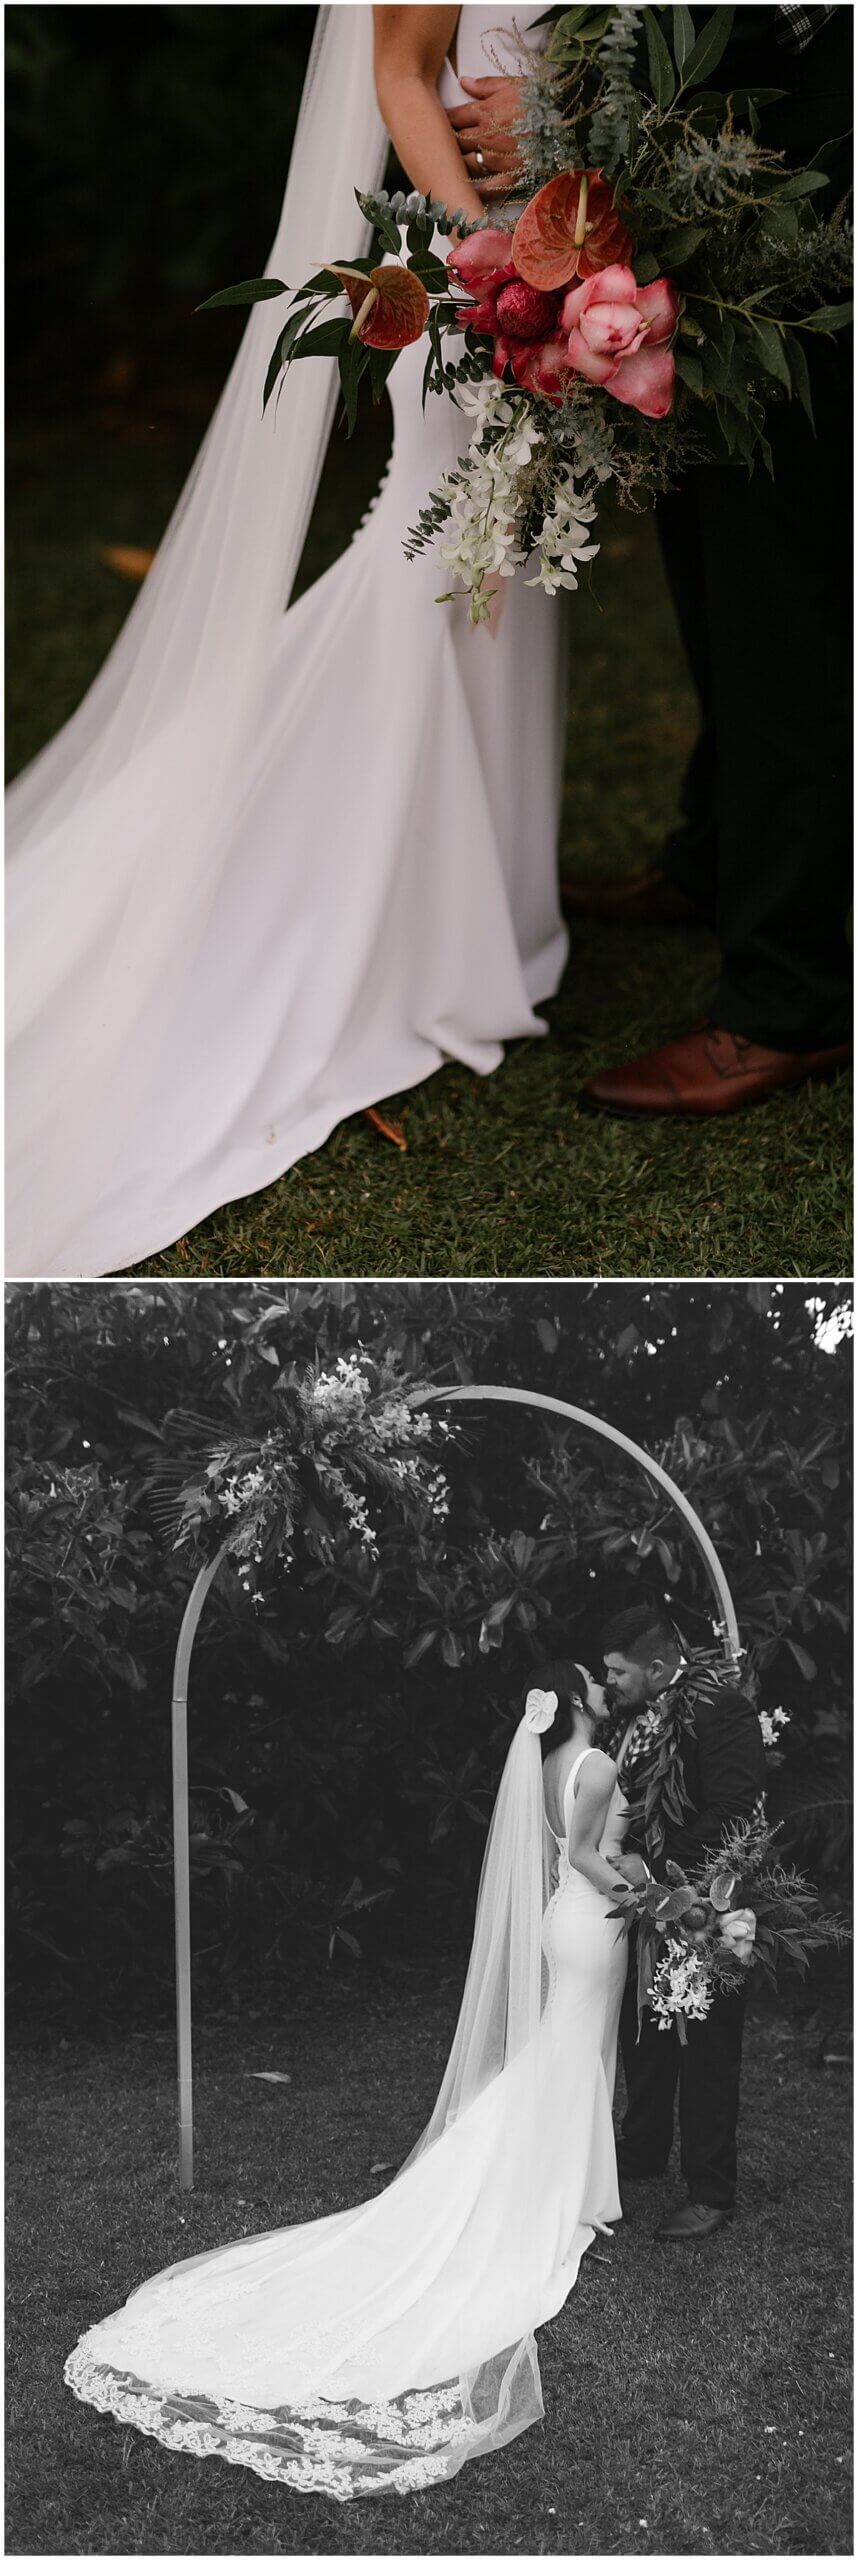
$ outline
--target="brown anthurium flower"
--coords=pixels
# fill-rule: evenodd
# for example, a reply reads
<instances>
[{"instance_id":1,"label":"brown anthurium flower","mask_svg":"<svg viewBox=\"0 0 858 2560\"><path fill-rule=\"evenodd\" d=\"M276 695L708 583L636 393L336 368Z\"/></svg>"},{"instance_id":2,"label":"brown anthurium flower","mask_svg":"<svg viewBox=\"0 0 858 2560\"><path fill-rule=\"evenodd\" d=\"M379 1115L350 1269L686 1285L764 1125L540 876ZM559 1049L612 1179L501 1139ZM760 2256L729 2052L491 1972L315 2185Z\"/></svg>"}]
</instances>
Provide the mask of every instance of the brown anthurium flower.
<instances>
[{"instance_id":1,"label":"brown anthurium flower","mask_svg":"<svg viewBox=\"0 0 858 2560\"><path fill-rule=\"evenodd\" d=\"M430 308L429 297L423 284L411 271L396 265L383 265L373 269L369 275L340 265L333 268L348 296L354 317L351 337L372 348L384 351L397 351L420 338L425 328Z\"/></svg>"},{"instance_id":2,"label":"brown anthurium flower","mask_svg":"<svg viewBox=\"0 0 858 2560\"><path fill-rule=\"evenodd\" d=\"M548 293L578 278L587 279L609 265L629 263L633 244L609 187L598 172L579 171L550 180L527 205L513 233L513 256L517 273L531 286Z\"/></svg>"}]
</instances>

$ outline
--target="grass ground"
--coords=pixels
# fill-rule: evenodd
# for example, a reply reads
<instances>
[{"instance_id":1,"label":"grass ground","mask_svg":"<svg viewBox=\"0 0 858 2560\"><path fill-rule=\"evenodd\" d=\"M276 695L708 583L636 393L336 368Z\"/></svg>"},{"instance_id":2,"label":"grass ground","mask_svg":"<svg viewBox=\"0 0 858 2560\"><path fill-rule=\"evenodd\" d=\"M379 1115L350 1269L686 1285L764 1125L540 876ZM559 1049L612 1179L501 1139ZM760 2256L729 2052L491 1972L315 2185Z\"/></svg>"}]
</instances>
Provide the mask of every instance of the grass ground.
<instances>
[{"instance_id":1,"label":"grass ground","mask_svg":"<svg viewBox=\"0 0 858 2560\"><path fill-rule=\"evenodd\" d=\"M548 1010L550 1038L513 1045L502 1072L486 1082L452 1066L412 1093L387 1098L408 1138L404 1155L358 1117L262 1195L229 1206L139 1270L150 1275L494 1274L840 1274L851 1266L849 1083L809 1088L721 1125L619 1122L580 1114L575 1097L586 1073L699 1018L714 984L717 954L711 936L629 933L577 926L563 990ZM9 557L9 748L14 771L72 711L118 630L134 591L97 558L98 544L155 545L193 452L196 428L118 430L112 420L12 437ZM567 875L627 869L657 850L670 819L696 716L650 523L626 517L607 527L591 594L574 599L569 745L560 866ZM384 434L375 424L328 467L305 559L303 584L338 554L377 482Z\"/></svg>"},{"instance_id":2,"label":"grass ground","mask_svg":"<svg viewBox=\"0 0 858 2560\"><path fill-rule=\"evenodd\" d=\"M11 2057L7 2350L9 2373L7 2550L16 2553L278 2553L837 2554L851 2552L848 2252L850 2107L844 2073L817 2068L813 2037L783 2014L749 2019L743 2087L740 2215L706 2250L687 2253L653 2246L652 2231L675 2183L634 2189L627 2223L586 2255L576 2293L540 2339L546 2422L431 2495L341 2507L321 2497L300 2498L215 2460L182 2458L78 2404L60 2383L63 2360L80 2331L113 2309L134 2285L176 2257L357 2201L374 2186L373 2166L403 2157L429 2111L455 2010L456 1988L403 1970L383 1983L329 1980L318 2006L298 2013L284 1988L281 2026L272 2037L270 2013L213 2021L197 2037L198 2190L181 2200L175 2178L172 2034L148 2032L111 2046L28 2047ZM272 2067L292 2074L288 2086L270 2086L250 2075Z\"/></svg>"}]
</instances>

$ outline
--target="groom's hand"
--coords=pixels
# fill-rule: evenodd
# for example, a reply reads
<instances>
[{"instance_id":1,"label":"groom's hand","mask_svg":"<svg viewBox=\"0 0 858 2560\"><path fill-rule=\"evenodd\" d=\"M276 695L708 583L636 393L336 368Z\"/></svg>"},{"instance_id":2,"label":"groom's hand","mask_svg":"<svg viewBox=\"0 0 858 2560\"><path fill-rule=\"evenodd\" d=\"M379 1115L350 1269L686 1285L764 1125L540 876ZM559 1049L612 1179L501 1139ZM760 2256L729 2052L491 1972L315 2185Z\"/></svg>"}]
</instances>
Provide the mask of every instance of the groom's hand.
<instances>
[{"instance_id":1,"label":"groom's hand","mask_svg":"<svg viewBox=\"0 0 858 2560\"><path fill-rule=\"evenodd\" d=\"M481 199L488 202L494 197L510 195L523 176L520 137L515 128L522 112L522 94L520 82L506 75L472 79L462 76L459 84L469 93L467 102L446 111L471 178Z\"/></svg>"}]
</instances>

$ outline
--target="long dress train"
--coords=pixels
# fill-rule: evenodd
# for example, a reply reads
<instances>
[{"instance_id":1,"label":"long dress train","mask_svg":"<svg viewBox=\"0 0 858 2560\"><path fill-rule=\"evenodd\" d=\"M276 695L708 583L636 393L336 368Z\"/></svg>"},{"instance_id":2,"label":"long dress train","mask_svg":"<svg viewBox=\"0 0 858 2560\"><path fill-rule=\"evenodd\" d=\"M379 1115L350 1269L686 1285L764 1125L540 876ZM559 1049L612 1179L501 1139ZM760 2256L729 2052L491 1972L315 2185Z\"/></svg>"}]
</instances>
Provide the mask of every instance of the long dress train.
<instances>
[{"instance_id":1,"label":"long dress train","mask_svg":"<svg viewBox=\"0 0 858 2560\"><path fill-rule=\"evenodd\" d=\"M497 636L469 627L465 602L437 603L446 575L436 552L408 563L401 546L429 492L466 446L469 423L451 400L420 400L425 351L419 343L400 358L391 376L394 451L382 489L346 553L293 607L277 613L242 715L242 741L208 823L199 814L207 726L214 759L229 711L229 660L207 692L192 685L178 727L171 690L163 707L165 762L156 739L93 779L85 761L78 796L67 780L45 808L38 764L11 793L10 842L21 817L8 889L8 1269L15 1274L107 1274L159 1251L224 1203L266 1187L358 1109L417 1084L451 1058L482 1074L499 1066L504 1041L545 1029L533 1008L556 991L567 954L555 873L565 703L559 608L519 580L509 587ZM476 75L494 67L502 29L519 32L540 13L466 6L459 22L459 67ZM202 751L196 808L160 806L163 768ZM289 441L278 448L270 414L257 428L289 471ZM204 833L198 863L183 859L186 825ZM464 95L447 65L438 88L447 104Z\"/></svg>"},{"instance_id":2,"label":"long dress train","mask_svg":"<svg viewBox=\"0 0 858 2560\"><path fill-rule=\"evenodd\" d=\"M498 2449L543 2413L534 2329L561 2310L596 2231L620 2219L611 2105L627 1943L602 1893L570 1868L565 1842L554 1838L557 1878L541 1924L546 1989L538 2032L382 2194L351 2211L204 2254L155 2276L132 2295L123 2309L85 2334L65 2365L66 2379L78 2396L177 2450L220 2456L294 2489L341 2498L421 2488L451 2476L470 2458ZM607 1856L622 1840L628 1808L616 1786L601 1844ZM565 1781L564 1818L567 1825L582 1751Z\"/></svg>"}]
</instances>

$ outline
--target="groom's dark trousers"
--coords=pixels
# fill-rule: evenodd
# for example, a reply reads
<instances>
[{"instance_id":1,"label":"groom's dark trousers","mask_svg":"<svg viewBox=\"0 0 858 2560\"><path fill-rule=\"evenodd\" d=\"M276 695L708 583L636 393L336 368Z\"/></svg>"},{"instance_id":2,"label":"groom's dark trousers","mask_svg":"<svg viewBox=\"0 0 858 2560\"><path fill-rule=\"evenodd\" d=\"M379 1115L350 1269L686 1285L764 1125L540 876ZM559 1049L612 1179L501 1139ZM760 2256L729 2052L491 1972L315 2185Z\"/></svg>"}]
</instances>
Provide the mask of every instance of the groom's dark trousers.
<instances>
[{"instance_id":1,"label":"groom's dark trousers","mask_svg":"<svg viewBox=\"0 0 858 2560\"><path fill-rule=\"evenodd\" d=\"M741 2057L746 1991L717 1994L705 2019L687 2024L687 2046L681 2046L675 2027L662 2031L646 2011L638 2042L636 1945L633 1934L620 2025L620 2042L628 2100L621 2133L628 2166L656 2174L667 2166L673 2139L674 2109L678 2083L681 2168L693 2202L732 2208L735 2201ZM680 1765L687 1806L682 1822L667 1820L664 1854L690 1873L720 1844L725 1831L736 1819L749 1819L766 1786L766 1764L757 1711L741 1689L724 1687L707 1702L699 1699L681 1744ZM664 1874L663 1857L653 1860L655 1874Z\"/></svg>"},{"instance_id":2,"label":"groom's dark trousers","mask_svg":"<svg viewBox=\"0 0 858 2560\"><path fill-rule=\"evenodd\" d=\"M628 2100L621 2131L625 2153L640 2171L655 2173L666 2169L673 2141L675 2097L679 2083L680 2165L692 2201L731 2209L735 2202L737 2173L737 2132L742 2042L746 1993L717 1994L706 2020L688 2023L686 2047L681 2046L676 2028L660 2032L649 2012L645 2012L638 2044L636 1967L633 1947L620 2021L620 2041Z\"/></svg>"},{"instance_id":3,"label":"groom's dark trousers","mask_svg":"<svg viewBox=\"0 0 858 2560\"><path fill-rule=\"evenodd\" d=\"M852 707L849 494L852 485L849 332L829 341L806 334L816 438L797 399L770 407L773 480L759 461L750 480L744 465L698 466L657 506L656 517L669 584L701 707L702 725L681 795L682 819L665 846L664 875L699 905L718 931L723 968L711 1018L730 1031L785 1051L838 1045L850 1036L851 959L846 930L852 863L850 748ZM801 164L851 125L851 7L838 6L798 57L776 40L780 14L774 7L741 6L714 81L721 90L747 85L783 88L789 95L761 111L761 140ZM814 200L825 214L850 184L848 143L838 148L829 188ZM692 11L698 30L708 12Z\"/></svg>"}]
</instances>

